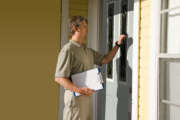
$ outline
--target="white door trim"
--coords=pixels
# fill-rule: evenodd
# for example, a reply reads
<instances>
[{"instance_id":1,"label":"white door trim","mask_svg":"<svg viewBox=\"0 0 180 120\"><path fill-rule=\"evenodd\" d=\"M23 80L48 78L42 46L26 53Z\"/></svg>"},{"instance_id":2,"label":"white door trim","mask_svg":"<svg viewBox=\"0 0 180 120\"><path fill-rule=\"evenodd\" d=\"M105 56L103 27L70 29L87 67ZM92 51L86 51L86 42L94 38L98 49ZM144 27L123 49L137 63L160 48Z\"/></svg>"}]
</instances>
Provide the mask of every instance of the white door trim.
<instances>
[{"instance_id":1,"label":"white door trim","mask_svg":"<svg viewBox=\"0 0 180 120\"><path fill-rule=\"evenodd\" d=\"M132 120L137 120L138 118L138 98L139 100L138 95L138 63L139 65L138 61L139 51L138 53L139 49L139 28L138 30L139 26L139 12L140 14L139 7L139 2L140 2L139 0L135 0L134 3L134 19L133 23L134 21L133 32L133 59L132 57L133 61L132 80Z\"/></svg>"},{"instance_id":2,"label":"white door trim","mask_svg":"<svg viewBox=\"0 0 180 120\"><path fill-rule=\"evenodd\" d=\"M100 1L102 0L88 0L88 47L91 48L92 48L97 51L100 51ZM98 115L97 117L98 109L98 104L97 106L98 102L98 96L99 95L95 94L93 96L93 120L98 120Z\"/></svg>"},{"instance_id":3,"label":"white door trim","mask_svg":"<svg viewBox=\"0 0 180 120\"><path fill-rule=\"evenodd\" d=\"M89 0L88 3L88 47L93 48L93 49L98 51L99 49L100 51L100 45L99 47L100 39L100 34L99 36L100 30L99 21L100 17L99 19L100 13L100 0Z\"/></svg>"},{"instance_id":4,"label":"white door trim","mask_svg":"<svg viewBox=\"0 0 180 120\"><path fill-rule=\"evenodd\" d=\"M158 72L158 61L157 57L159 52L159 48L160 32L160 9L161 1L159 0L151 0L150 19L150 27L151 25L150 32L150 102L149 106L150 110L150 116L149 120L158 120Z\"/></svg>"},{"instance_id":5,"label":"white door trim","mask_svg":"<svg viewBox=\"0 0 180 120\"><path fill-rule=\"evenodd\" d=\"M68 41L68 35L69 31L68 30L68 26L69 12L69 0L62 0L62 8L61 21L62 19L61 24L61 47L67 43Z\"/></svg>"},{"instance_id":6,"label":"white door trim","mask_svg":"<svg viewBox=\"0 0 180 120\"><path fill-rule=\"evenodd\" d=\"M61 11L62 9L61 16L61 35L60 48L62 48L68 41L68 32L69 34L68 30L68 26L69 12L69 0L62 0L61 7L62 8ZM64 88L60 86L59 87L59 107L58 116L58 120L63 120L63 116L64 102Z\"/></svg>"}]
</instances>

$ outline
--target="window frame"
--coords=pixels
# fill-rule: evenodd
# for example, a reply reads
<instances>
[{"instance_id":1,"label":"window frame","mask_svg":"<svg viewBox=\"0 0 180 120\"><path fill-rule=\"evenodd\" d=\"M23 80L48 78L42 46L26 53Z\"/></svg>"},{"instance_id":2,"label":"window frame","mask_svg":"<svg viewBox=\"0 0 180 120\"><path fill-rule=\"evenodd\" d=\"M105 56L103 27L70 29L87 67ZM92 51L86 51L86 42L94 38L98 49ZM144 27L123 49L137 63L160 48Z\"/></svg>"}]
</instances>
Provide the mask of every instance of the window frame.
<instances>
[{"instance_id":1,"label":"window frame","mask_svg":"<svg viewBox=\"0 0 180 120\"><path fill-rule=\"evenodd\" d=\"M160 120L159 111L159 100L160 92L159 94L160 89L159 86L160 80L159 78L160 74L159 69L160 71L159 65L160 67L160 60L163 59L169 62L173 59L180 59L180 54L162 53L160 49L161 49L161 44L160 46L161 38L161 23L162 23L161 19L161 15L167 12L175 10L180 8L180 4L179 6L174 6L174 8L170 8L161 10L162 3L162 0L153 0L151 1L150 18L150 22L151 20L150 27L151 25L150 32L150 102L149 106L150 110L150 120ZM173 101L162 100L168 105L168 103L174 104Z\"/></svg>"}]
</instances>

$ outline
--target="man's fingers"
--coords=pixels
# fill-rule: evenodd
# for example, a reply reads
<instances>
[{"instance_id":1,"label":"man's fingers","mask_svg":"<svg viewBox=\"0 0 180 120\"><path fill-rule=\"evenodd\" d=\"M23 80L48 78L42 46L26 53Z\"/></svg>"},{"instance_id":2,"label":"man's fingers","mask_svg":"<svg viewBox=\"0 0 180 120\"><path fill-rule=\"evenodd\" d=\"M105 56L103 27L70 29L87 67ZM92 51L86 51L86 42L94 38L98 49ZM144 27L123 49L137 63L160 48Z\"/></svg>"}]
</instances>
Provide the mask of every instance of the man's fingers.
<instances>
[{"instance_id":1,"label":"man's fingers","mask_svg":"<svg viewBox=\"0 0 180 120\"><path fill-rule=\"evenodd\" d=\"M123 34L121 36L120 34L120 39L123 39L127 36Z\"/></svg>"},{"instance_id":2,"label":"man's fingers","mask_svg":"<svg viewBox=\"0 0 180 120\"><path fill-rule=\"evenodd\" d=\"M94 91L90 89L87 91L91 94L95 93L94 92Z\"/></svg>"},{"instance_id":3,"label":"man's fingers","mask_svg":"<svg viewBox=\"0 0 180 120\"><path fill-rule=\"evenodd\" d=\"M94 92L94 91L88 88L85 88L85 92L87 96L89 96L93 94Z\"/></svg>"},{"instance_id":4,"label":"man's fingers","mask_svg":"<svg viewBox=\"0 0 180 120\"><path fill-rule=\"evenodd\" d=\"M89 96L93 94L94 92L94 91L88 88L81 88L81 92L80 93L84 95Z\"/></svg>"},{"instance_id":5,"label":"man's fingers","mask_svg":"<svg viewBox=\"0 0 180 120\"><path fill-rule=\"evenodd\" d=\"M122 34L119 36L118 44L122 44L124 38L126 38L126 35Z\"/></svg>"}]
</instances>

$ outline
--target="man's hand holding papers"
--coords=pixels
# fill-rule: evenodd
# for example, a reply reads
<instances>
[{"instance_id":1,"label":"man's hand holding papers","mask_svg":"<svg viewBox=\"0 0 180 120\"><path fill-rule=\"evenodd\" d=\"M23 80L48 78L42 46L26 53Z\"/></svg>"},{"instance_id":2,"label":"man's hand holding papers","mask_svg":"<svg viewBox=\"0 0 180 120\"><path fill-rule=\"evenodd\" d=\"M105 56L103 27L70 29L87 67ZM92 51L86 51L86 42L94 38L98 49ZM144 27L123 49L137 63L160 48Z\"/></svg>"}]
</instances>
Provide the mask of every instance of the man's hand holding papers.
<instances>
[{"instance_id":1,"label":"man's hand holding papers","mask_svg":"<svg viewBox=\"0 0 180 120\"><path fill-rule=\"evenodd\" d=\"M89 95L93 94L94 91L97 91L103 89L103 82L101 73L99 68L93 68L95 69L91 69L84 72L75 74L71 76L72 81L74 85L75 85L80 89L75 91L74 96L86 95L90 96Z\"/></svg>"},{"instance_id":2,"label":"man's hand holding papers","mask_svg":"<svg viewBox=\"0 0 180 120\"><path fill-rule=\"evenodd\" d=\"M79 93L83 95L89 96L93 94L95 92L89 88L78 88L77 91L77 93Z\"/></svg>"}]
</instances>

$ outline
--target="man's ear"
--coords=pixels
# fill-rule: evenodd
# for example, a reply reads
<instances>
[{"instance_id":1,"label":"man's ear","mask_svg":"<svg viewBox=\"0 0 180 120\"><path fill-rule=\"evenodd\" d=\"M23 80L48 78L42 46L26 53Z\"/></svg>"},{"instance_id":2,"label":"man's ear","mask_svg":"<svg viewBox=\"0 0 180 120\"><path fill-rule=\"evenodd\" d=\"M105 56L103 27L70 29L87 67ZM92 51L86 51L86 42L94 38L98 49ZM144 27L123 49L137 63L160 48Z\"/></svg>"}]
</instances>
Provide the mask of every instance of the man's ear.
<instances>
[{"instance_id":1,"label":"man's ear","mask_svg":"<svg viewBox=\"0 0 180 120\"><path fill-rule=\"evenodd\" d=\"M73 26L73 29L75 33L76 31L79 32L79 29L77 27Z\"/></svg>"}]
</instances>

